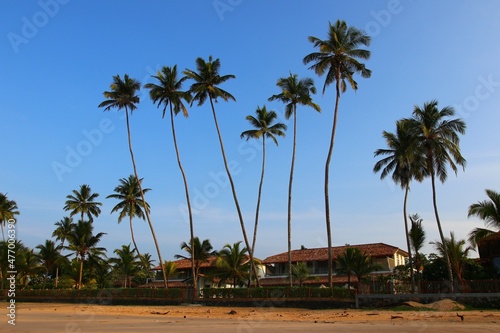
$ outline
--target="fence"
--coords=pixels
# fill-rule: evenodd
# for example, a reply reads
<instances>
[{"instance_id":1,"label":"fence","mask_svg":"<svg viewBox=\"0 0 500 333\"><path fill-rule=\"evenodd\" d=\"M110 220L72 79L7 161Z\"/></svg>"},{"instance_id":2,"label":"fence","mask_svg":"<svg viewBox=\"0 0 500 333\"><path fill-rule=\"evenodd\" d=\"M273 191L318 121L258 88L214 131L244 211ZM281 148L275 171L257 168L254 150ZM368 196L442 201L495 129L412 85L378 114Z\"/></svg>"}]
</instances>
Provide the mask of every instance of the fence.
<instances>
[{"instance_id":1,"label":"fence","mask_svg":"<svg viewBox=\"0 0 500 333\"><path fill-rule=\"evenodd\" d=\"M380 282L375 282L361 283L358 286L357 294L367 295L372 294L411 294L411 285L407 282L396 281ZM496 279L497 280L470 280L459 283L456 280L454 291L458 293L500 293L500 280ZM416 284L416 292L427 294L436 294L451 293L451 288L450 283L447 281L421 281Z\"/></svg>"}]
</instances>

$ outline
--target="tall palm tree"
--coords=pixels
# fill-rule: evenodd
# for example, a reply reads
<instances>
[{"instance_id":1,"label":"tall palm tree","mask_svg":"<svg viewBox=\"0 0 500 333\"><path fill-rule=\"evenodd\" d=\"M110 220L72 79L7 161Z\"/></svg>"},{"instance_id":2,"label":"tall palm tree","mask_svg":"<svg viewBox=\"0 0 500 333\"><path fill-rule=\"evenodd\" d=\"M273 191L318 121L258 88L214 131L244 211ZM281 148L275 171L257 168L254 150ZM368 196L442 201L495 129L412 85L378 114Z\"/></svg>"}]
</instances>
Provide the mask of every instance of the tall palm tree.
<instances>
[{"instance_id":1,"label":"tall palm tree","mask_svg":"<svg viewBox=\"0 0 500 333\"><path fill-rule=\"evenodd\" d=\"M35 247L40 251L37 254L37 255L41 262L45 271L43 282L43 289L45 289L47 278L49 274L53 273L54 267L58 267L62 257L60 253L60 245L56 246L53 240L46 240L45 244L41 244Z\"/></svg>"},{"instance_id":2,"label":"tall palm tree","mask_svg":"<svg viewBox=\"0 0 500 333\"><path fill-rule=\"evenodd\" d=\"M144 202L140 193L139 184L142 180L138 181L134 175L131 175L127 178L122 178L119 180L120 184L114 188L115 193L107 196L106 198L111 198L119 200L119 203L112 208L111 213L115 212L119 212L118 223L120 223L124 217L128 216L129 220L130 230L133 243L138 256L140 257L141 255L137 246L134 235L132 221L134 217L145 219L144 209L150 210L149 204ZM152 189L146 188L142 190L144 194L150 191Z\"/></svg>"},{"instance_id":3,"label":"tall palm tree","mask_svg":"<svg viewBox=\"0 0 500 333\"><path fill-rule=\"evenodd\" d=\"M422 264L421 255L420 251L423 247L425 243L426 235L425 231L423 228L422 223L423 221L418 214L413 214L409 216L411 226L410 230L408 234L412 248L415 252L415 256L414 265L417 271L419 277L419 274L423 265Z\"/></svg>"},{"instance_id":4,"label":"tall palm tree","mask_svg":"<svg viewBox=\"0 0 500 333\"><path fill-rule=\"evenodd\" d=\"M500 193L490 189L485 190L489 200L480 201L469 206L468 217L476 216L483 220L488 229L482 228L476 228L469 233L469 241L472 245L474 247L485 237L491 234L500 232ZM492 228L497 229L496 231L490 229Z\"/></svg>"},{"instance_id":5,"label":"tall palm tree","mask_svg":"<svg viewBox=\"0 0 500 333\"><path fill-rule=\"evenodd\" d=\"M250 277L250 273L251 267L248 254L249 252L246 247L240 247L241 241L239 241L232 245L228 244L225 245L222 250L217 253L217 257L214 262L215 270L214 275L219 278L219 286L229 281L231 282L234 288L245 283Z\"/></svg>"},{"instance_id":6,"label":"tall palm tree","mask_svg":"<svg viewBox=\"0 0 500 333\"><path fill-rule=\"evenodd\" d=\"M181 173L183 180L188 211L191 247L193 248L194 230L193 216L186 174L182 165L176 136L174 116L182 112L185 117L188 117L188 111L183 101L189 103L191 100L190 92L182 91L182 86L187 77L178 78L177 69L176 65L172 67L164 67L159 71L156 76L151 76L158 81L159 84L149 83L144 86L150 90L149 94L152 101L158 104L158 107L163 104L163 109L162 118L164 118L167 107L169 107L171 128L176 155L179 169ZM192 261L192 272L194 280L194 286L197 286L197 278L194 269L194 261Z\"/></svg>"},{"instance_id":7,"label":"tall palm tree","mask_svg":"<svg viewBox=\"0 0 500 333\"><path fill-rule=\"evenodd\" d=\"M297 74L291 74L287 77L278 79L276 85L281 89L281 93L274 95L269 98L269 101L278 100L286 104L285 107L285 118L288 119L293 116L293 143L288 192L287 220L288 238L288 249L289 281L289 285L293 286L293 279L291 251L292 247L291 242L292 196L292 189L294 170L296 149L297 129L297 106L298 104L310 107L319 112L321 111L320 106L313 102L311 95L316 93L316 89L313 80L309 78L299 79Z\"/></svg>"},{"instance_id":8,"label":"tall palm tree","mask_svg":"<svg viewBox=\"0 0 500 333\"><path fill-rule=\"evenodd\" d=\"M352 76L358 72L363 77L368 79L371 75L371 71L359 60L368 60L371 52L360 47L370 45L371 38L362 31L354 27L348 27L345 21L337 20L335 24L329 23L328 38L324 40L310 35L308 39L319 51L308 54L303 60L304 64L313 63L309 68L315 71L318 76L326 76L323 88L323 95L330 84L335 82L336 92L336 97L330 143L325 166L325 182L324 186L325 198L325 212L328 243L329 277L329 287L332 288L332 275L333 271L332 266L331 231L329 194L329 173L330 163L334 145L334 140L336 131L338 111L341 93L346 91L348 83L353 90L357 90L357 83Z\"/></svg>"},{"instance_id":9,"label":"tall palm tree","mask_svg":"<svg viewBox=\"0 0 500 333\"><path fill-rule=\"evenodd\" d=\"M467 262L469 251L473 250L473 248L469 246L466 246L466 240L460 240L456 239L454 233L450 231L450 238L445 238L445 242L431 242L431 244L435 245L436 249L441 257L445 260L445 258L451 262L452 270L452 275L453 273L462 285L464 281L463 277L463 273Z\"/></svg>"},{"instance_id":10,"label":"tall palm tree","mask_svg":"<svg viewBox=\"0 0 500 333\"><path fill-rule=\"evenodd\" d=\"M413 117L407 120L410 123L417 146L425 157L423 166L427 175L431 176L432 196L435 216L441 241L444 245L445 240L440 221L437 205L435 181L436 175L443 184L446 180L448 175L447 170L448 164L457 175L459 165L465 170L466 161L461 153L459 144L460 140L458 134L465 134L466 124L460 119L448 119L454 116L455 112L452 107L445 107L440 110L436 100L431 101L424 103L423 107L415 106L413 113ZM446 253L448 247L443 247L451 283L450 289L453 293L454 288L453 281L452 264Z\"/></svg>"},{"instance_id":11,"label":"tall palm tree","mask_svg":"<svg viewBox=\"0 0 500 333\"><path fill-rule=\"evenodd\" d=\"M277 115L275 111L268 111L265 105L261 108L257 108L256 113L256 117L249 115L246 118L255 129L247 130L241 133L241 138L246 138L247 142L251 138L260 139L262 136L262 163L261 174L258 191L258 195L256 208L254 230L251 251L253 255L255 252L255 248L257 235L259 216L261 197L263 183L265 170L266 152L266 138L271 139L278 146L278 142L276 136L286 137L285 130L286 132L287 126L282 123L274 123L277 118Z\"/></svg>"},{"instance_id":12,"label":"tall palm tree","mask_svg":"<svg viewBox=\"0 0 500 333\"><path fill-rule=\"evenodd\" d=\"M20 214L18 210L17 203L13 200L9 200L7 196L7 194L0 193L0 226L2 233L2 240L5 241L4 228L8 222L10 220L15 218L15 216Z\"/></svg>"},{"instance_id":13,"label":"tall palm tree","mask_svg":"<svg viewBox=\"0 0 500 333\"><path fill-rule=\"evenodd\" d=\"M411 291L415 292L415 281L413 271L412 255L407 217L407 201L410 188L410 183L412 179L422 182L423 176L423 172L421 166L422 155L418 155L418 150L415 150L413 136L409 127L409 123L401 120L396 122L396 133L392 133L384 131L383 136L387 144L388 148L384 149L377 149L374 154L375 156L386 156L377 162L372 171L377 172L382 170L380 178L383 179L392 172L392 178L395 183L400 185L405 191L403 207L403 212L406 241L409 255L411 286Z\"/></svg>"},{"instance_id":14,"label":"tall palm tree","mask_svg":"<svg viewBox=\"0 0 500 333\"><path fill-rule=\"evenodd\" d=\"M79 213L81 214L81 220L84 221L85 214L87 217L89 222L93 222L93 218L98 216L101 212L99 207L102 206L102 202L97 202L95 201L99 195L98 193L92 193L91 186L84 184L80 186L80 190L73 190L72 192L73 194L66 196L67 200L63 209L66 211L70 211L70 217L71 217Z\"/></svg>"},{"instance_id":15,"label":"tall palm tree","mask_svg":"<svg viewBox=\"0 0 500 333\"><path fill-rule=\"evenodd\" d=\"M73 225L73 221L71 217L64 217L63 219L55 223L56 228L53 232L51 236L56 238L56 241L61 241L59 253L61 255L64 248L64 243L72 229ZM58 287L59 277L59 266L56 267L55 287L57 288Z\"/></svg>"},{"instance_id":16,"label":"tall palm tree","mask_svg":"<svg viewBox=\"0 0 500 333\"><path fill-rule=\"evenodd\" d=\"M134 250L130 249L130 244L128 245L122 245L121 249L119 248L114 250L116 257L111 258L108 260L110 264L112 264L115 270L120 276L123 280L123 287L126 288L131 284L130 278L139 272L140 268L140 264L138 255L136 254Z\"/></svg>"},{"instance_id":17,"label":"tall palm tree","mask_svg":"<svg viewBox=\"0 0 500 333\"><path fill-rule=\"evenodd\" d=\"M221 151L225 168L230 184L245 244L247 248L250 248L245 225L241 209L239 204L235 187L228 164L221 134L217 119L214 103L220 98L225 101L235 100L234 96L219 87L223 83L236 77L232 74L226 75L220 75L220 59L213 60L211 55L207 61L201 58L196 59L196 71L187 69L183 72L186 77L194 81L190 87L189 92L193 97L191 102L191 106L196 101L199 107L208 99L210 103L213 117L218 136ZM250 257L253 261L253 254L249 252ZM257 276L255 269L254 271L255 276Z\"/></svg>"},{"instance_id":18,"label":"tall palm tree","mask_svg":"<svg viewBox=\"0 0 500 333\"><path fill-rule=\"evenodd\" d=\"M106 100L100 103L98 107L105 107L104 111L107 111L113 108L117 108L119 110L125 109L128 142L128 145L134 172L136 179L141 179L138 175L135 159L132 147L131 135L129 117L129 109L131 113L136 109L140 99L137 95L140 88L140 82L132 78L131 79L126 73L122 79L119 75L113 76L113 81L110 87L110 91L106 91L103 93ZM144 211L153 237L159 259L159 262L163 262L158 242L150 216L149 212L146 208ZM142 202L146 202L141 182L138 182ZM166 277L162 267L165 288L167 288Z\"/></svg>"},{"instance_id":19,"label":"tall palm tree","mask_svg":"<svg viewBox=\"0 0 500 333\"><path fill-rule=\"evenodd\" d=\"M83 268L83 264L89 254L94 249L105 251L105 249L97 246L100 241L102 236L106 234L101 232L95 235L93 233L93 224L89 221L84 221L80 220L75 224L73 224L72 231L67 235L67 239L69 244L67 247L69 250L75 252L77 260L79 261L80 266L79 270L78 289L81 289L82 285Z\"/></svg>"},{"instance_id":20,"label":"tall palm tree","mask_svg":"<svg viewBox=\"0 0 500 333\"><path fill-rule=\"evenodd\" d=\"M194 244L194 247L190 246L191 242L189 243L185 242L181 243L181 249L188 253L188 256L178 254L174 256L177 259L186 259L190 260L195 263L195 275L199 276L200 267L202 263L208 262L209 258L214 255L213 247L210 242L210 240L206 239L201 242L198 237L194 237L192 244ZM198 288L195 284L194 289Z\"/></svg>"}]
</instances>

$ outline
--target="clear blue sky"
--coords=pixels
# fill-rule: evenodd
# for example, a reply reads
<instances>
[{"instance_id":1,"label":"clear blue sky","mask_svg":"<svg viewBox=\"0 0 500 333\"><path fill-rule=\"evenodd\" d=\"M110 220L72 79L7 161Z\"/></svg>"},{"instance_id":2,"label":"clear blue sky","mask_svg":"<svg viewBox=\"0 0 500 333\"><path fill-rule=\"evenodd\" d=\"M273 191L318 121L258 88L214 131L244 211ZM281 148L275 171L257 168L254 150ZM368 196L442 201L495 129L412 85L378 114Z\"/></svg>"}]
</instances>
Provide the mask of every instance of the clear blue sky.
<instances>
[{"instance_id":1,"label":"clear blue sky","mask_svg":"<svg viewBox=\"0 0 500 333\"><path fill-rule=\"evenodd\" d=\"M152 82L149 76L164 65L195 69L195 58L213 56L221 60L221 74L233 74L237 77L221 86L236 96L237 102L219 102L216 107L229 160L236 166L234 176L248 231L252 231L260 170L260 143L240 140L240 133L250 127L245 117L264 104L280 113L280 120L292 126L283 116L283 104L266 100L278 91L276 80L291 73L312 77L320 91L324 81L302 64L303 57L314 50L307 36L326 37L328 22L342 19L372 35L371 58L365 63L373 73L370 79L357 78L359 90L342 95L338 129L331 170L331 202L334 245L382 242L405 248L402 214L403 190L372 172L375 149L386 147L381 135L383 130L394 131L395 120L410 116L414 106L436 98L440 107L454 106L467 125L467 134L461 138L462 153L467 160L466 170L454 175L451 170L446 184L437 186L438 202L445 235L452 231L462 239L475 227L484 226L480 220L466 217L469 205L485 198L485 188L500 190L499 112L500 100L500 24L498 20L500 5L497 1L270 1L252 0L186 1L89 1L63 0L9 1L0 2L1 31L0 130L3 138L0 167L0 190L19 205L18 238L31 248L51 237L55 222L67 215L63 208L66 196L83 184L89 184L103 202L102 213L95 221L95 232L106 232L101 244L109 251L131 242L127 221L117 225L117 216L109 213L116 202L105 198L132 169L126 139L126 126L120 111L103 112L98 106L114 75L126 73L144 83ZM169 124L142 89L140 103L131 118L131 128L139 175L152 191L146 196L152 208L152 220L161 244L162 255L166 260L181 252L179 244L189 239L182 180L176 163ZM178 140L195 207L195 233L202 239L210 239L215 249L243 239L230 190L224 177L224 169L209 105L189 108L190 118L177 117ZM324 111L320 114L301 107L298 111L298 139L293 198L293 248L326 246L323 187L323 174L334 105L334 92L331 86L324 95L314 96ZM286 251L287 188L291 155L292 131L277 146L269 145L256 256L261 258ZM430 181L413 185L409 200L409 213L420 213L430 242L439 239L432 206ZM135 221L136 235L141 251L156 255L147 223ZM54 172L54 164L66 165L72 172ZM67 157L70 151L80 152L78 157ZM432 246L426 245L426 253L433 252Z\"/></svg>"}]
</instances>

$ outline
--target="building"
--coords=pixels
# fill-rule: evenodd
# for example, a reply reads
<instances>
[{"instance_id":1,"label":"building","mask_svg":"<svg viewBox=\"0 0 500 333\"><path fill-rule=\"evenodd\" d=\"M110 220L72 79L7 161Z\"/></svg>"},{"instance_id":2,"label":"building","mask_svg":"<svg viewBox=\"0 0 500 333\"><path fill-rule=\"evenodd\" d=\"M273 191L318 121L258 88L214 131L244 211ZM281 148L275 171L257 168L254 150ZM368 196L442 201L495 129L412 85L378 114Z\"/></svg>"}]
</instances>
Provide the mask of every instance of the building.
<instances>
[{"instance_id":1,"label":"building","mask_svg":"<svg viewBox=\"0 0 500 333\"><path fill-rule=\"evenodd\" d=\"M481 261L487 265L496 268L498 274L500 274L500 231L499 233L495 233L485 237L479 241L478 246L478 250Z\"/></svg>"},{"instance_id":2,"label":"building","mask_svg":"<svg viewBox=\"0 0 500 333\"><path fill-rule=\"evenodd\" d=\"M333 279L333 283L337 285L342 285L347 283L347 276L336 275L337 267L336 259L345 252L347 248L358 248L367 256L371 258L373 264L381 268L371 274L390 274L396 266L404 265L408 257L408 253L396 247L382 243L375 243L373 244L347 245L343 246L332 247L333 268L334 274ZM305 282L305 284L312 285L324 285L328 284L328 247L308 249L304 248L291 251L292 265L301 262L306 262L311 274L316 279ZM262 286L281 285L286 285L289 283L288 274L289 269L288 262L288 251L265 258L262 262L267 268L267 275L259 281Z\"/></svg>"}]
</instances>

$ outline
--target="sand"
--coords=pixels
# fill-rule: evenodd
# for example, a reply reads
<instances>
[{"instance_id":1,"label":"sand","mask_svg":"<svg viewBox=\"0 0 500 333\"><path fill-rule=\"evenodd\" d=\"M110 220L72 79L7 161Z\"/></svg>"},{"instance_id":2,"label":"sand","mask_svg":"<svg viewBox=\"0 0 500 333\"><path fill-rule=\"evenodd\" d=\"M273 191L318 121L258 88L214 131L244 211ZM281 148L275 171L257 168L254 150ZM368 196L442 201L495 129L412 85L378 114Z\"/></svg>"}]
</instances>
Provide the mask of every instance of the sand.
<instances>
[{"instance_id":1,"label":"sand","mask_svg":"<svg viewBox=\"0 0 500 333\"><path fill-rule=\"evenodd\" d=\"M500 311L474 311L454 310L457 304L448 300L440 301L427 311L423 311L420 303L409 304L417 308L403 311L338 309L315 310L288 308L268 308L195 306L191 305L179 306L119 306L79 304L39 303L26 303L16 304L16 326L8 324L9 316L3 315L0 324L0 332L108 332L179 332L256 332L260 333L269 332L348 332L448 332L458 333L477 330L481 332L500 332ZM4 313L8 310L2 305Z\"/></svg>"}]
</instances>

